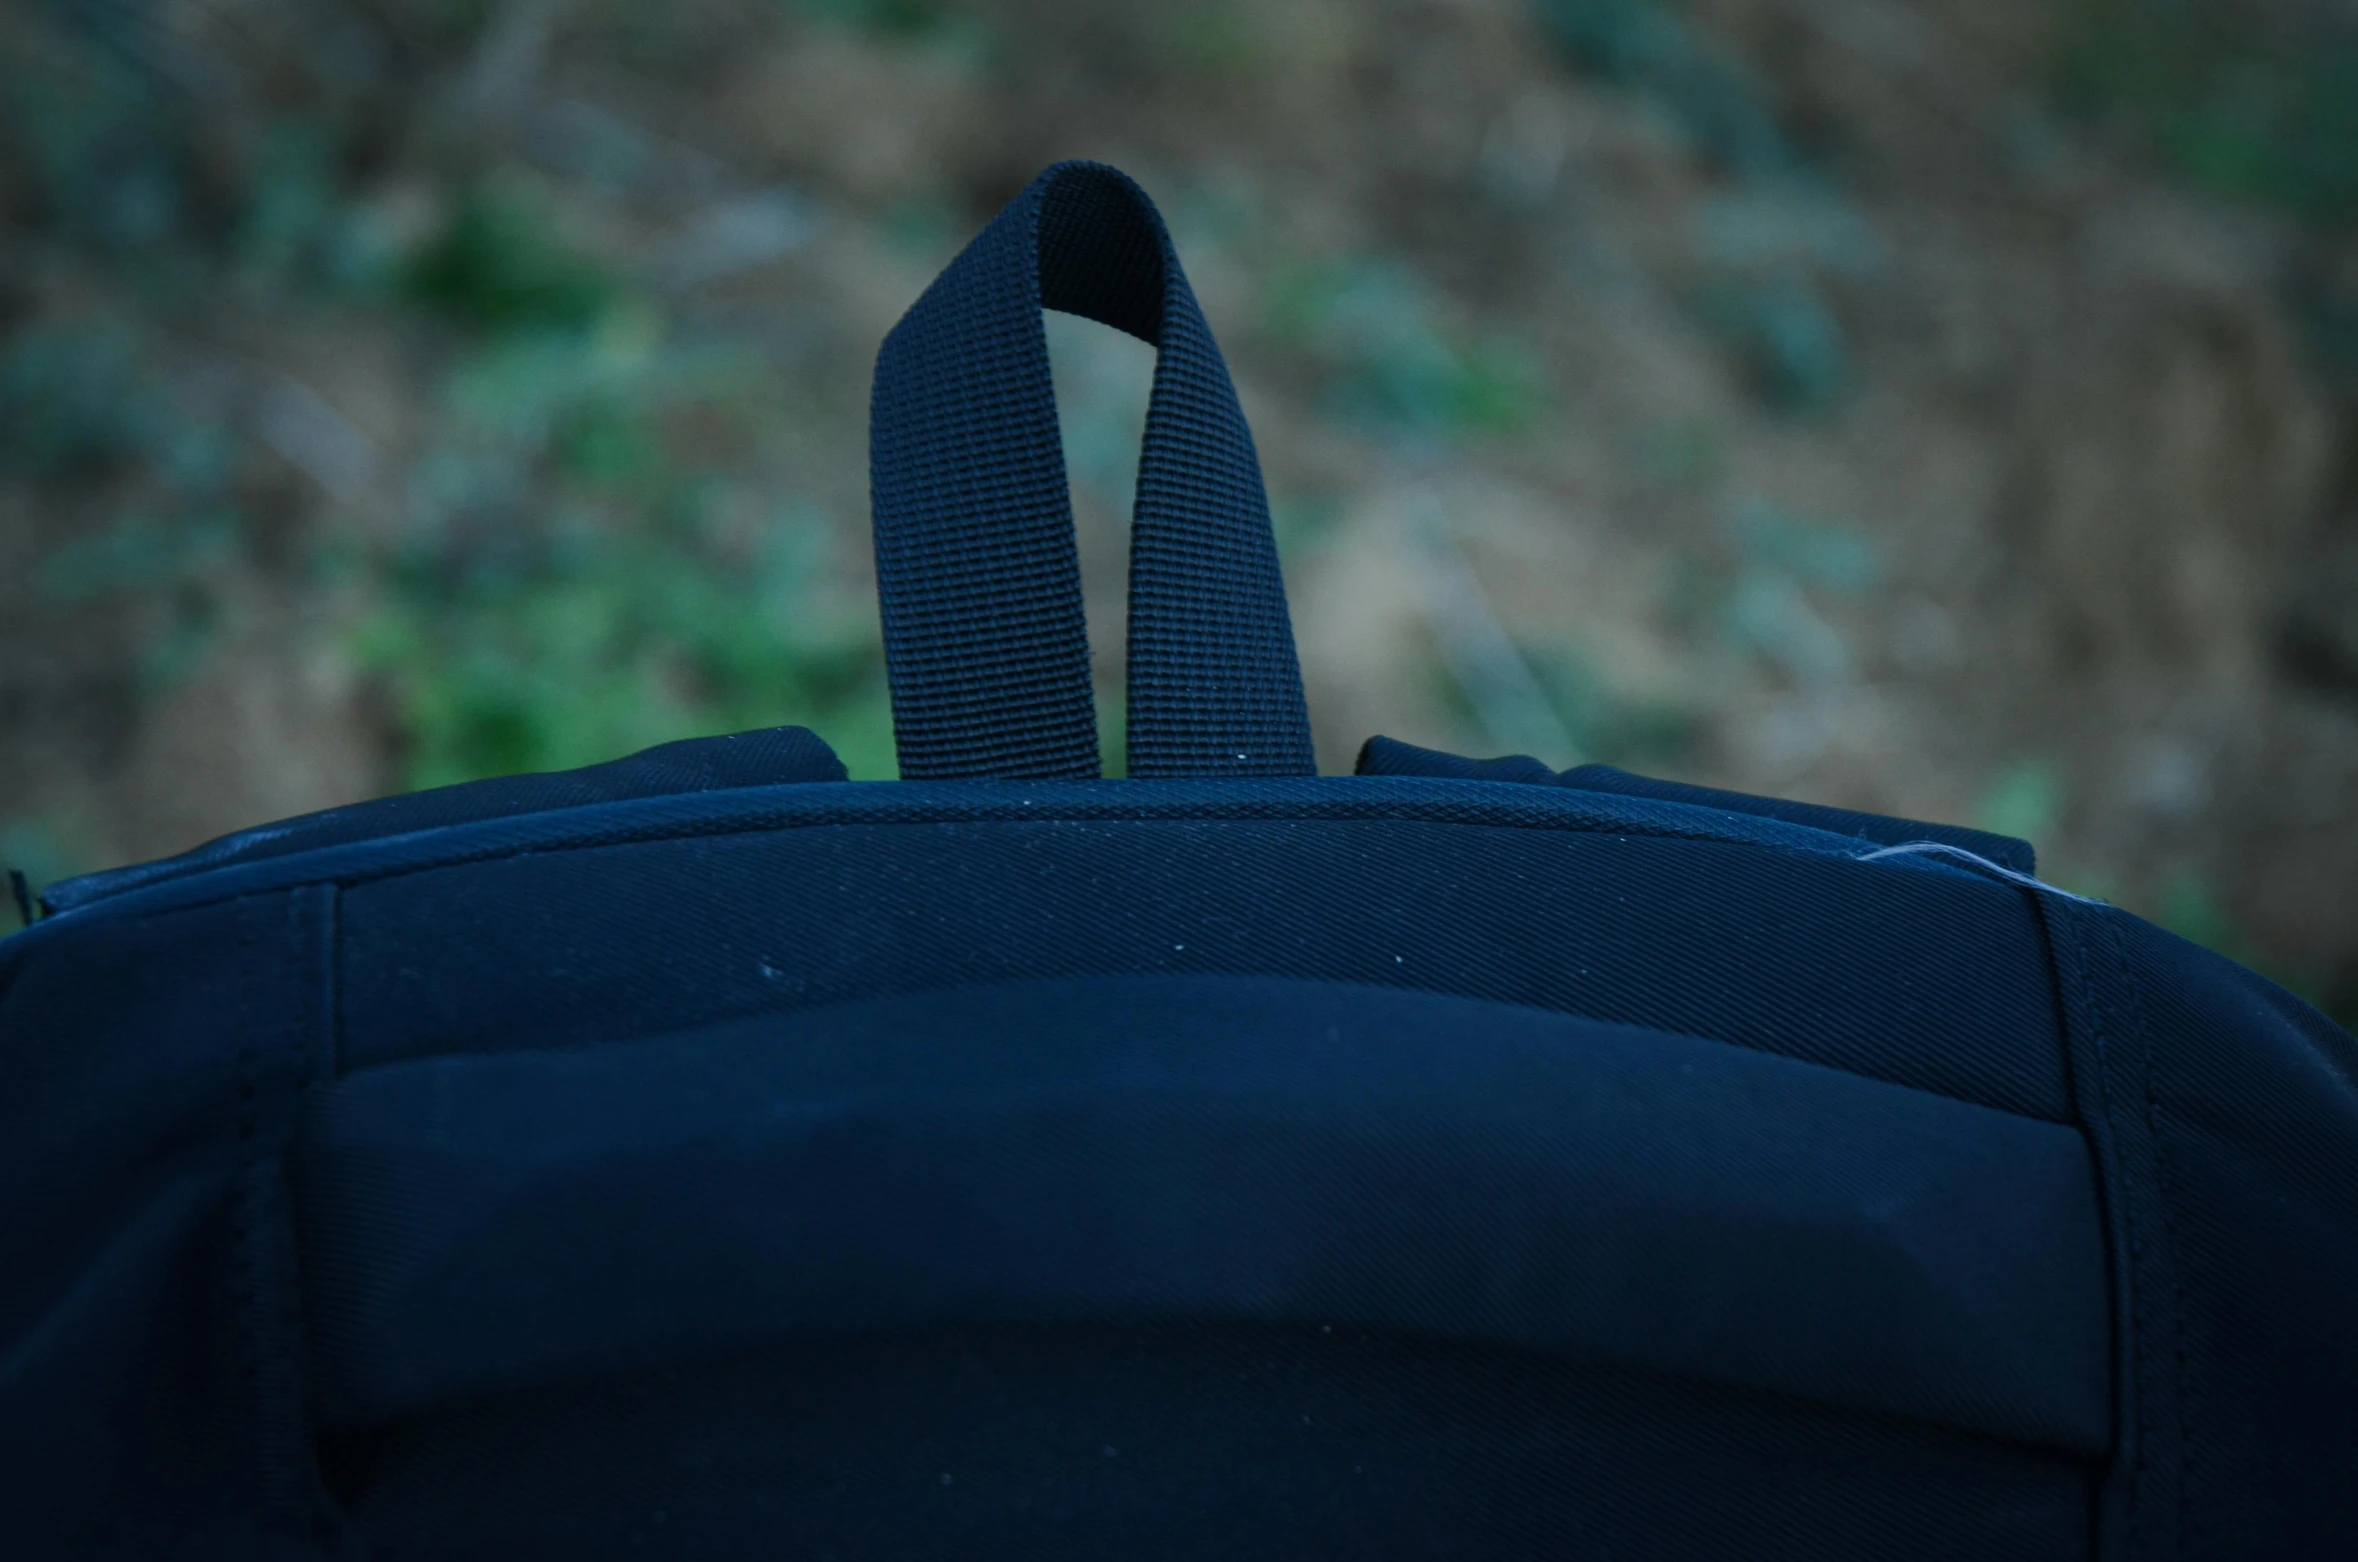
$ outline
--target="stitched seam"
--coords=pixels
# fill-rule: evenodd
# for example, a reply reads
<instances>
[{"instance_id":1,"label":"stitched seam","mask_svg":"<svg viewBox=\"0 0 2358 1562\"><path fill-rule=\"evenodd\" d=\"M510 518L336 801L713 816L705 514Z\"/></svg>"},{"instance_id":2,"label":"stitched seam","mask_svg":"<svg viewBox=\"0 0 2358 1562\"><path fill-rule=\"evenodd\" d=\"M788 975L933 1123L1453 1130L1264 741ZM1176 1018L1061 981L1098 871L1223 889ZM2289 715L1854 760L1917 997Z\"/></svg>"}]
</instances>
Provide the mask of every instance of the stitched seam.
<instances>
[{"instance_id":1,"label":"stitched seam","mask_svg":"<svg viewBox=\"0 0 2358 1562\"><path fill-rule=\"evenodd\" d=\"M306 1073L303 1083L306 1088L322 1079L332 1080L338 1074L342 1049L340 981L341 941L341 888L332 882L322 885L324 931L319 948L320 969L316 974L315 997L320 1006L318 1018L319 1050L314 1060L321 1066L317 1076Z\"/></svg>"},{"instance_id":2,"label":"stitched seam","mask_svg":"<svg viewBox=\"0 0 2358 1562\"><path fill-rule=\"evenodd\" d=\"M2070 907L2034 890L2025 896L2044 934L2058 1027L2071 1094L2071 1118L2086 1138L2096 1174L2108 1287L2108 1323L2115 1336L2107 1359L2115 1379L2116 1435L2142 1448L2130 1425L2135 1375L2120 1363L2124 1347L2133 1348L2133 1328L2120 1322L2128 1286L2134 1285L2127 1256L2115 1259L2115 1236L2126 1237L2126 1215L2109 1171L2117 1166L2117 1141L2108 1116L2108 1094L2099 1058L2089 1068L2080 1066L2078 1040L2090 992ZM2086 1550L2091 1562L2111 1562L2122 1548L2106 1544L2112 1535L2100 1489L2089 1506Z\"/></svg>"},{"instance_id":3,"label":"stitched seam","mask_svg":"<svg viewBox=\"0 0 2358 1562\"><path fill-rule=\"evenodd\" d=\"M2191 1557L2189 1493L2193 1455L2192 1440L2184 1434L2191 1416L2190 1367L2187 1343L2185 1287L2175 1220L2176 1188L2161 1127L2162 1113L2150 1044L2139 1046L2145 1111L2162 1199L2162 1232L2170 1264L2173 1317L2174 1377L2177 1391L2178 1473L2174 1520L2178 1554ZM2107 924L2109 940L2136 1035L2149 1041L2151 1031L2144 1018L2141 989L2116 925Z\"/></svg>"},{"instance_id":4,"label":"stitched seam","mask_svg":"<svg viewBox=\"0 0 2358 1562\"><path fill-rule=\"evenodd\" d=\"M435 859L374 870L331 873L228 890L206 899L168 902L152 910L134 907L127 914L136 916L188 910L246 896L314 885L331 885L341 889L393 881L416 874L523 855L545 855L682 840L719 841L742 835L768 835L790 830L852 826L925 827L1034 823L1078 825L1223 822L1420 823L1472 829L1523 830L1721 845L1813 861L1860 861L1848 852L1705 831L1676 829L1645 822L1534 818L1508 819L1453 818L1396 804L1382 811L1308 808L1282 813L1259 813L1241 809L1161 814L1068 812L1033 815L1016 810L946 814L930 818L824 817L707 828L658 828L623 830L592 838L544 843L488 845ZM132 897L186 883L207 873L262 865L236 864L160 880L99 898L62 916L121 909ZM1976 878L1958 869L1953 878Z\"/></svg>"},{"instance_id":5,"label":"stitched seam","mask_svg":"<svg viewBox=\"0 0 2358 1562\"><path fill-rule=\"evenodd\" d=\"M252 1441L250 1451L257 1494L267 1504L267 1450L259 1402L259 1272L255 1244L254 1176L258 1149L258 1100L252 1005L255 942L251 900L236 902L238 972L236 1005L239 1033L234 1063L237 1092L237 1153L232 1208L232 1287L234 1324L238 1338L238 1382Z\"/></svg>"},{"instance_id":6,"label":"stitched seam","mask_svg":"<svg viewBox=\"0 0 2358 1562\"><path fill-rule=\"evenodd\" d=\"M319 1001L315 965L324 958L318 934L316 901L333 890L310 892L306 886L286 895L292 994L282 1040L287 1081L298 1094L309 1082L305 1044L322 1019L314 1011ZM303 1372L297 1346L300 1292L288 1276L280 1277L290 1287L281 1301L274 1343L275 1412L295 1419L279 1423L279 1431L303 1439L300 1400ZM285 1151L289 1124L282 1118L273 1135L276 1147L269 1164L282 1189L278 1213L283 1230L292 1217L283 1187L287 1174ZM289 1517L297 1521L306 1505L299 1488L285 1494ZM300 1440L297 1448L281 1450L289 1459L300 1459ZM292 1232L284 1234L291 1250Z\"/></svg>"},{"instance_id":7,"label":"stitched seam","mask_svg":"<svg viewBox=\"0 0 2358 1562\"><path fill-rule=\"evenodd\" d=\"M2128 1320L2132 1333L2128 1355L2135 1381L2128 1385L2134 1451L2131 1468L2129 1535L2134 1538L2146 1488L2147 1428L2145 1397L2138 1389L2145 1376L2144 1358L2148 1348L2146 1287L2142 1284L2143 1254L2140 1223L2123 1174L2121 1196L2115 1201L2129 1258L2128 1273L2122 1278L2128 1293ZM2120 1137L2114 1110L2114 1094L2104 1012L2092 973L2088 938L2078 912L2057 908L2071 934L2074 972L2087 1018L2095 1070L2096 1104L2114 1148L2113 1160L2118 1167Z\"/></svg>"}]
</instances>

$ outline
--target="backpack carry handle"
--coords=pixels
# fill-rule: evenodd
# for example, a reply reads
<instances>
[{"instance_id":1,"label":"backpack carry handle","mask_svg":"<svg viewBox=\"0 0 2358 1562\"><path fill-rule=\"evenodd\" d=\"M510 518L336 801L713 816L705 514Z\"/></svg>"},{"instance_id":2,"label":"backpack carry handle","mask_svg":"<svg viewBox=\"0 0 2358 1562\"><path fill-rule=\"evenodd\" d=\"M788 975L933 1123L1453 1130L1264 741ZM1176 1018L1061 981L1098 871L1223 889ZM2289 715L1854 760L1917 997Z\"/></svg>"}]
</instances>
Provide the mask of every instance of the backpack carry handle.
<instances>
[{"instance_id":1,"label":"backpack carry handle","mask_svg":"<svg viewBox=\"0 0 2358 1562\"><path fill-rule=\"evenodd\" d=\"M1102 164L1065 161L1046 170L961 252L886 338L875 369L871 428L872 501L879 590L900 770L904 778L1095 778L1100 770L1086 631L1070 501L1040 309L1055 308L1114 326L1159 348L1141 454L1132 532L1127 676L1129 773L1141 777L1314 775L1306 708L1257 453L1227 370L1154 204L1130 178Z\"/></svg>"}]
</instances>

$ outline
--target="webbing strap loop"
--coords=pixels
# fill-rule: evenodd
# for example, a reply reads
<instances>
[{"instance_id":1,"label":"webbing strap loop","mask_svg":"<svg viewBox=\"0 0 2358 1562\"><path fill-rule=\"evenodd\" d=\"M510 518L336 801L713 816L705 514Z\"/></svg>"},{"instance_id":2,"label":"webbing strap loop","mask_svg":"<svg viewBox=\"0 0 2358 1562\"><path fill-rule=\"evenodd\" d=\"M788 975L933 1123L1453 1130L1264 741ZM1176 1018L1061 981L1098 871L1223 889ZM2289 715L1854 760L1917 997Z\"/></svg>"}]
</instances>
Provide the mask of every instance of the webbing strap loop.
<instances>
[{"instance_id":1,"label":"webbing strap loop","mask_svg":"<svg viewBox=\"0 0 2358 1562\"><path fill-rule=\"evenodd\" d=\"M1315 771L1303 694L1258 458L1227 370L1152 201L1124 174L1099 164L1066 161L1046 170L952 261L885 340L875 371L871 421L872 506L880 598L901 775L911 778L1093 778L1100 772L1088 650L1068 490L1040 309L1061 309L1121 329L1159 348L1141 453L1131 546L1127 692L1129 773L1141 777L1307 775Z\"/></svg>"}]
</instances>

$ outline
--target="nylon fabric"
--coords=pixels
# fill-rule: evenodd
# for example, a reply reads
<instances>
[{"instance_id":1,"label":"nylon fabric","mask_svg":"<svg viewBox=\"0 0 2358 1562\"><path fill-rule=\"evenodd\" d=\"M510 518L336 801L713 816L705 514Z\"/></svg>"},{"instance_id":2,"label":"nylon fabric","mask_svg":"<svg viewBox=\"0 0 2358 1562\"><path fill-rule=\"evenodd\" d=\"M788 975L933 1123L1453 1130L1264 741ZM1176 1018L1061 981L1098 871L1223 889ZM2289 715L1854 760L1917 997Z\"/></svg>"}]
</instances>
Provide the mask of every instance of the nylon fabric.
<instances>
[{"instance_id":1,"label":"nylon fabric","mask_svg":"<svg viewBox=\"0 0 2358 1562\"><path fill-rule=\"evenodd\" d=\"M313 1095L294 1169L310 1266L320 1404L332 1424L382 1423L503 1390L825 1336L979 1323L1159 1317L1331 1323L1561 1354L1854 1406L2098 1456L2110 1441L2110 1334L2091 1165L2076 1131L1726 1044L1434 994L1263 978L1192 976L1019 983L871 1000L607 1046L441 1058L360 1071Z\"/></svg>"},{"instance_id":2,"label":"nylon fabric","mask_svg":"<svg viewBox=\"0 0 2358 1562\"><path fill-rule=\"evenodd\" d=\"M2350 1492L2305 1479L2310 1468L2358 1469L2358 1331L2349 1326L2358 1287L2358 1042L2307 1005L2232 962L2131 917L2065 907L2104 1031L2119 1136L2142 1141L2117 1178L2142 1279L2137 1336L2138 1445L2127 1555L2180 1558L2323 1555L2351 1532Z\"/></svg>"},{"instance_id":3,"label":"nylon fabric","mask_svg":"<svg viewBox=\"0 0 2358 1562\"><path fill-rule=\"evenodd\" d=\"M2039 930L2017 890L1958 875L1757 853L1735 846L1403 821L1074 821L1047 817L1028 821L849 826L504 857L352 887L342 894L342 1054L350 1068L443 1051L583 1045L769 1011L979 983L1125 974L1262 974L1417 989L1541 1008L1750 1046L2049 1121L2070 1120L2051 992L2015 976L2040 960ZM431 964L406 955L431 942Z\"/></svg>"},{"instance_id":4,"label":"nylon fabric","mask_svg":"<svg viewBox=\"0 0 2358 1562\"><path fill-rule=\"evenodd\" d=\"M871 485L879 591L903 777L1087 778L1099 774L1092 682L1069 500L1040 308L1065 309L1126 331L1158 347L1132 522L1127 712L1129 772L1136 777L1309 775L1315 772L1305 703L1257 454L1226 368L1158 213L1134 181L1103 165L1074 162L1045 171L958 256L888 336L877 363L871 415Z\"/></svg>"},{"instance_id":5,"label":"nylon fabric","mask_svg":"<svg viewBox=\"0 0 2358 1562\"><path fill-rule=\"evenodd\" d=\"M263 830L258 848L214 861L179 859L67 881L52 890L72 897L60 915L104 908L111 914L156 911L313 882L360 883L501 855L842 823L943 823L1048 817L1078 820L1236 819L1415 819L1493 827L1715 841L1868 861L1854 839L1759 816L1560 788L1502 787L1420 778L1260 778L1245 782L1134 781L1115 786L1072 782L797 783L598 802L328 844L311 851L273 851L273 831ZM1887 863L1894 870L1976 878L1952 862L1895 857ZM21 934L36 943L57 933L44 924Z\"/></svg>"},{"instance_id":6,"label":"nylon fabric","mask_svg":"<svg viewBox=\"0 0 2358 1562\"><path fill-rule=\"evenodd\" d=\"M771 1558L789 1526L809 1556L1291 1562L1301 1558L1609 1559L1613 1562L2077 1562L2088 1554L2090 1471L2079 1459L1926 1426L1552 1358L1338 1328L1219 1328L1177 1322L884 1334L508 1395L329 1445L333 1486L386 1559Z\"/></svg>"},{"instance_id":7,"label":"nylon fabric","mask_svg":"<svg viewBox=\"0 0 2358 1562\"><path fill-rule=\"evenodd\" d=\"M238 1549L265 1507L263 1408L234 1351L242 1316L298 1329L300 1310L241 1305L237 1203L273 1223L238 1171L258 1125L247 1091L288 1091L293 1055L250 1045L253 1013L297 1014L317 1071L472 1049L572 1048L707 1006L789 1011L826 994L786 992L761 964L773 940L857 985L1098 970L1228 969L1382 984L1387 963L1405 986L1560 984L1540 1004L1709 1035L1869 1075L1957 1067L1941 1093L2082 1127L2098 1160L2114 1268L2120 1431L2099 1520L2107 1558L2314 1555L2339 1530L2357 1371L2343 1325L2358 1180L2353 1044L2296 999L2119 913L1951 874L1795 848L1816 833L1756 818L1759 841L1628 834L1632 821L1725 828L1709 811L1533 785L1375 779L1280 783L1244 807L1180 788L776 787L590 805L551 818L500 819L423 834L221 866L102 898L0 943L0 1039L11 1180L43 1192L2 1219L9 1469L26 1473L16 1533L63 1555ZM503 1447L489 1409L320 1446L345 1515L414 1538L467 1489L448 1462ZM1017 1420L951 1427L984 1345L892 1336L862 1347L907 1363L939 1437L972 1451L1050 1405L1000 1406ZM1950 1516L1984 1540L2036 1490L2086 1494L2085 1472L1976 1442L1957 1479L1988 1499ZM700 1524L801 1489L746 1426L698 1444L744 1473ZM411 865L336 896L334 926L286 910L321 873L375 852ZM583 1443L567 1427L534 1479L627 1484L619 1442ZM1165 1507L1108 1509L1059 1468L1093 1522L1040 1540L1079 1547L1175 1520ZM1926 1554L1927 1500L1894 1498L1860 1555ZM1142 1359L1108 1377L1092 1415L1142 1417L1167 1381ZM1602 1523L1593 1493L1513 1510L1539 1536ZM1832 1433L1786 1447L1776 1478L1823 1492ZM571 1519L523 1493L474 1515L485 1534ZM1670 1427L1709 1420L1695 1389L1662 1385L1642 1398ZM547 1391L607 1428L601 1395L658 1392L639 1379ZM1748 1550L1776 1541L1732 1506L1714 1519ZM1699 1466L1669 1459L1647 1488L1672 1500ZM1426 1493L1496 1501L1478 1470ZM1895 1455L1915 1434L1882 1425L1849 1433ZM342 1517L331 1511L294 1554L327 1555ZM1563 1409L1573 1441L1627 1430ZM1248 1406L1216 1422L1240 1438L1268 1435ZM1283 1479L1300 1494L1335 1474L1315 1461ZM1108 922L1126 884L1150 911ZM881 850L859 831L923 840L923 849ZM452 1483L439 1497L402 1484L404 1470ZM2084 1509L2047 1506L2042 1524L2088 1523ZM568 1530L589 1553L623 1538ZM860 1534L859 1508L818 1505ZM1431 1405L1403 1425L1449 1424Z\"/></svg>"},{"instance_id":8,"label":"nylon fabric","mask_svg":"<svg viewBox=\"0 0 2358 1562\"><path fill-rule=\"evenodd\" d=\"M844 781L848 773L829 747L805 728L783 727L658 745L615 761L569 771L508 776L401 794L317 812L219 838L175 857L66 880L45 890L44 907L54 915L127 891L231 864L253 862L326 847L370 841L495 819L516 818L617 800L690 795L708 791L790 783Z\"/></svg>"},{"instance_id":9,"label":"nylon fabric","mask_svg":"<svg viewBox=\"0 0 2358 1562\"><path fill-rule=\"evenodd\" d=\"M1368 776L1426 776L1556 786L1597 793L1651 798L1706 809L1774 819L1889 847L1928 841L1961 849L2022 875L2036 876L2035 853L2028 842L1990 832L1758 796L1641 777L1601 764L1585 764L1558 774L1534 757L1519 755L1487 760L1471 760L1378 736L1363 745L1355 773Z\"/></svg>"},{"instance_id":10,"label":"nylon fabric","mask_svg":"<svg viewBox=\"0 0 2358 1562\"><path fill-rule=\"evenodd\" d=\"M292 1235L281 1172L300 1090L330 1073L332 891L312 888L87 927L30 963L0 940L0 1188L0 1358L0 1539L9 1555L30 1558L329 1556L340 1543L341 1520L320 1491L310 1440Z\"/></svg>"}]
</instances>

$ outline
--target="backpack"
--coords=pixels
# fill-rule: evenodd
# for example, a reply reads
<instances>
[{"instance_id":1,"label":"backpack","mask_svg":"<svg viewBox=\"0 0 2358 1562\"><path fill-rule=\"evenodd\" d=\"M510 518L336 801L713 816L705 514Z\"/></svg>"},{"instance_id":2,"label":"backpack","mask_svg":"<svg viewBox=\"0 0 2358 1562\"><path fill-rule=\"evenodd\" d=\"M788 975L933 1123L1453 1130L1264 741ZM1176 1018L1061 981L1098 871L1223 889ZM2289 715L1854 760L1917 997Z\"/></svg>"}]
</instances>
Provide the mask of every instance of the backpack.
<instances>
[{"instance_id":1,"label":"backpack","mask_svg":"<svg viewBox=\"0 0 2358 1562\"><path fill-rule=\"evenodd\" d=\"M233 835L177 858L64 882L0 954L0 1542L22 1558L1394 1557L2187 1559L2345 1556L2358 1515L2358 1044L2288 993L2129 915L2043 886L2019 841L1519 759L1477 762L1375 739L1354 776L1318 777L1256 456L1226 370L1151 202L1113 169L1069 162L1043 173L948 267L883 344L871 444L878 575L903 780L853 784L821 740L796 728L669 745L613 764L374 801ZM1138 482L1129 615L1128 780L1101 780L1072 534L1040 309L1086 314L1160 348Z\"/></svg>"}]
</instances>

